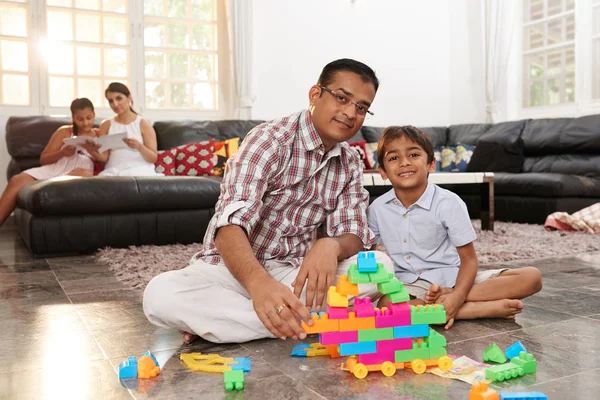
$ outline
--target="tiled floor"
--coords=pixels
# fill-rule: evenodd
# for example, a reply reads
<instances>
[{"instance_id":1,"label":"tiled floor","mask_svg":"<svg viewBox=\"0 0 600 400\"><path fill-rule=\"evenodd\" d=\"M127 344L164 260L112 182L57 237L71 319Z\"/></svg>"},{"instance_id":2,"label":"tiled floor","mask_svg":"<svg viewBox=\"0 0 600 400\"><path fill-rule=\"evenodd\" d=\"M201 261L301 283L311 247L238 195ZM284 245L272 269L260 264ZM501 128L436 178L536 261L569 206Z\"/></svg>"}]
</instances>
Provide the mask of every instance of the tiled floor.
<instances>
[{"instance_id":1,"label":"tiled floor","mask_svg":"<svg viewBox=\"0 0 600 400\"><path fill-rule=\"evenodd\" d=\"M124 399L153 397L162 399L205 398L288 399L305 398L389 398L393 396L405 399L467 399L469 386L463 382L446 380L430 374L419 375L401 371L389 379L378 373L371 374L363 381L339 370L340 361L323 357L298 359L288 356L295 342L270 340L225 346L199 341L190 346L182 346L180 334L149 325L141 310L140 295L121 284L105 266L96 262L94 256L45 259L37 260L32 258L9 221L0 231L0 399ZM485 347L493 342L504 348L519 339L538 360L538 372L497 386L514 390L533 390L545 392L552 399L597 399L600 391L600 296L600 252L559 259L550 259L536 264L544 274L544 290L526 301L526 309L515 321L487 320L457 323L447 334L449 354L468 356L479 361ZM224 392L222 375L191 372L177 359L180 352L210 352L253 359L253 369L246 379L246 389L240 393ZM116 375L117 366L127 355L140 355L147 350L154 352L164 370L157 379L135 381L122 385Z\"/></svg>"}]
</instances>

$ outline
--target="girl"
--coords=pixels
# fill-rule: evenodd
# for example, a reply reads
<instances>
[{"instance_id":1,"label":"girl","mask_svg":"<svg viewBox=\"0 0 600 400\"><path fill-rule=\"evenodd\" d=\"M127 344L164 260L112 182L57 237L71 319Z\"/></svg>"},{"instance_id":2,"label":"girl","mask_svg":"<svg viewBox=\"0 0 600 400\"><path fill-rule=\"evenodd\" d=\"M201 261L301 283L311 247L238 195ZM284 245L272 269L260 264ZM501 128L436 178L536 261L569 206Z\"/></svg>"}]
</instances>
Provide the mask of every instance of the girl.
<instances>
[{"instance_id":1,"label":"girl","mask_svg":"<svg viewBox=\"0 0 600 400\"><path fill-rule=\"evenodd\" d=\"M98 155L100 160L106 161L105 170L98 175L105 176L157 176L161 174L156 173L154 164L157 159L157 145L156 134L150 123L139 116L132 108L133 101L129 89L121 83L113 82L106 88L105 95L111 108L117 115L101 124L98 136L123 133L127 133L127 138L122 140L129 146L125 148L113 149Z\"/></svg>"},{"instance_id":2,"label":"girl","mask_svg":"<svg viewBox=\"0 0 600 400\"><path fill-rule=\"evenodd\" d=\"M75 135L95 137L98 131L93 127L95 118L94 106L88 98L78 98L73 101L70 108L72 115L73 124L60 127L53 135L40 156L40 167L32 168L12 177L0 199L0 227L16 207L16 200L20 189L27 184L36 180L43 180L65 175L80 176L92 176L94 168L94 157L89 150L94 148L88 144L84 145L87 150L65 145L63 140Z\"/></svg>"}]
</instances>

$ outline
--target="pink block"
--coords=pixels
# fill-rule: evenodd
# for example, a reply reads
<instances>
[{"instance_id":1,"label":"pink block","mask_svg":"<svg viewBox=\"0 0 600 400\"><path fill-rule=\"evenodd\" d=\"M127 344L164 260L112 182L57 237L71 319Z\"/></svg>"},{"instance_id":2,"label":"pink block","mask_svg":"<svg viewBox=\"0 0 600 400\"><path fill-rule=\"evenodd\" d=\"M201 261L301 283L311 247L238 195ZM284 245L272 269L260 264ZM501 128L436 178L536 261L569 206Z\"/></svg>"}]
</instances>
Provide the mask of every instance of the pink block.
<instances>
[{"instance_id":1,"label":"pink block","mask_svg":"<svg viewBox=\"0 0 600 400\"><path fill-rule=\"evenodd\" d=\"M407 314L403 313L395 314L390 309L384 308L383 310L375 309L375 322L376 328L387 328L391 327L411 325L411 321L410 310Z\"/></svg>"},{"instance_id":2,"label":"pink block","mask_svg":"<svg viewBox=\"0 0 600 400\"><path fill-rule=\"evenodd\" d=\"M327 313L330 320L333 319L348 319L348 314L349 312L347 308L343 307L332 307L328 305L327 306Z\"/></svg>"},{"instance_id":3,"label":"pink block","mask_svg":"<svg viewBox=\"0 0 600 400\"><path fill-rule=\"evenodd\" d=\"M324 345L328 345L348 343L353 343L358 342L358 331L347 331L343 332L328 332L320 334L320 344Z\"/></svg>"},{"instance_id":4,"label":"pink block","mask_svg":"<svg viewBox=\"0 0 600 400\"><path fill-rule=\"evenodd\" d=\"M377 353L367 354L358 354L358 362L367 365L381 364L388 361L395 363L395 352L393 351L382 352L378 351Z\"/></svg>"},{"instance_id":5,"label":"pink block","mask_svg":"<svg viewBox=\"0 0 600 400\"><path fill-rule=\"evenodd\" d=\"M408 350L412 349L412 338L396 338L398 339L385 340L381 340L376 342L377 348L377 353L384 353L393 352L397 350Z\"/></svg>"},{"instance_id":6,"label":"pink block","mask_svg":"<svg viewBox=\"0 0 600 400\"><path fill-rule=\"evenodd\" d=\"M410 316L410 305L407 301L403 303L397 303L389 304L388 308L390 309L393 315L406 315Z\"/></svg>"},{"instance_id":7,"label":"pink block","mask_svg":"<svg viewBox=\"0 0 600 400\"><path fill-rule=\"evenodd\" d=\"M370 317L375 316L375 311L372 303L370 297L366 297L363 299L359 298L355 298L354 303L354 308L355 314L357 318Z\"/></svg>"}]
</instances>

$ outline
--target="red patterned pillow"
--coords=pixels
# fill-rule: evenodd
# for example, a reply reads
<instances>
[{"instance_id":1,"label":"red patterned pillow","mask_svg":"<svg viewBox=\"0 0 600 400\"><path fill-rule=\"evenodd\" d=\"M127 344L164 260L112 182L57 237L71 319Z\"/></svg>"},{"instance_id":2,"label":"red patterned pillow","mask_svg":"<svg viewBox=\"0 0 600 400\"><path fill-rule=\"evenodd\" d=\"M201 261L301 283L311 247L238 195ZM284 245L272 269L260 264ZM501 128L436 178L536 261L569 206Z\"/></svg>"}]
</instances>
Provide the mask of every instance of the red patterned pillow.
<instances>
[{"instance_id":1,"label":"red patterned pillow","mask_svg":"<svg viewBox=\"0 0 600 400\"><path fill-rule=\"evenodd\" d=\"M162 151L158 151L158 157L155 163L155 170L157 173L161 173L167 176L172 176L176 175L175 171L176 167L176 162L177 148L173 148L171 149Z\"/></svg>"},{"instance_id":2,"label":"red patterned pillow","mask_svg":"<svg viewBox=\"0 0 600 400\"><path fill-rule=\"evenodd\" d=\"M183 145L177 147L175 175L180 176L210 176L214 175L214 167L217 161L217 157L214 153L214 140L211 140Z\"/></svg>"},{"instance_id":3,"label":"red patterned pillow","mask_svg":"<svg viewBox=\"0 0 600 400\"><path fill-rule=\"evenodd\" d=\"M363 165L365 170L369 170L373 168L369 160L368 155L368 151L366 147L366 140L361 141L349 143L349 145L358 151L361 161L362 159Z\"/></svg>"}]
</instances>

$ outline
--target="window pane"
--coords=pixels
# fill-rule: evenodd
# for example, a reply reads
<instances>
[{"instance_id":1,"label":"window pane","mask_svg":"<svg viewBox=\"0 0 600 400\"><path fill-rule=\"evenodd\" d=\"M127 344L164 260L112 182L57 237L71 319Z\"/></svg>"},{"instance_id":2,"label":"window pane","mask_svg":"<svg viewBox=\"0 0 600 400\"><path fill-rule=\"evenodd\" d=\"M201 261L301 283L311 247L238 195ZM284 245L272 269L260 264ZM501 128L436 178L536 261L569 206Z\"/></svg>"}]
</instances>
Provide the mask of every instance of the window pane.
<instances>
[{"instance_id":1,"label":"window pane","mask_svg":"<svg viewBox=\"0 0 600 400\"><path fill-rule=\"evenodd\" d=\"M165 47L165 41L166 43L165 34L165 26L162 24L150 22L146 22L144 30L144 45L152 47Z\"/></svg>"},{"instance_id":2,"label":"window pane","mask_svg":"<svg viewBox=\"0 0 600 400\"><path fill-rule=\"evenodd\" d=\"M547 76L556 76L561 74L562 70L562 50L555 50L547 53Z\"/></svg>"},{"instance_id":3,"label":"window pane","mask_svg":"<svg viewBox=\"0 0 600 400\"><path fill-rule=\"evenodd\" d=\"M214 19L213 14L213 0L191 0L192 12L193 17L202 20L209 21Z\"/></svg>"},{"instance_id":4,"label":"window pane","mask_svg":"<svg viewBox=\"0 0 600 400\"><path fill-rule=\"evenodd\" d=\"M184 24L179 23L177 24L169 24L169 46L179 48L189 48L188 27Z\"/></svg>"},{"instance_id":5,"label":"window pane","mask_svg":"<svg viewBox=\"0 0 600 400\"><path fill-rule=\"evenodd\" d=\"M214 109L214 97L213 86L207 83L195 83L194 86L193 97L194 95L194 107L202 109Z\"/></svg>"},{"instance_id":6,"label":"window pane","mask_svg":"<svg viewBox=\"0 0 600 400\"><path fill-rule=\"evenodd\" d=\"M164 84L157 82L146 82L145 86L146 94L146 106L149 108L163 108L165 105L165 95Z\"/></svg>"},{"instance_id":7,"label":"window pane","mask_svg":"<svg viewBox=\"0 0 600 400\"><path fill-rule=\"evenodd\" d=\"M538 81L530 84L529 89L529 103L524 106L538 106L543 105L544 101L543 88L543 81Z\"/></svg>"},{"instance_id":8,"label":"window pane","mask_svg":"<svg viewBox=\"0 0 600 400\"><path fill-rule=\"evenodd\" d=\"M145 51L145 78L161 78L165 77L165 58L164 53L151 51Z\"/></svg>"},{"instance_id":9,"label":"window pane","mask_svg":"<svg viewBox=\"0 0 600 400\"><path fill-rule=\"evenodd\" d=\"M61 106L69 106L72 101L76 96L74 94L74 85L73 78L53 77L49 77L49 86L50 106L60 107Z\"/></svg>"},{"instance_id":10,"label":"window pane","mask_svg":"<svg viewBox=\"0 0 600 400\"><path fill-rule=\"evenodd\" d=\"M567 75L565 79L565 97L564 101L569 102L574 102L575 100L575 79L574 75Z\"/></svg>"},{"instance_id":11,"label":"window pane","mask_svg":"<svg viewBox=\"0 0 600 400\"><path fill-rule=\"evenodd\" d=\"M593 8L593 34L596 35L600 34L600 7L597 7Z\"/></svg>"},{"instance_id":12,"label":"window pane","mask_svg":"<svg viewBox=\"0 0 600 400\"><path fill-rule=\"evenodd\" d=\"M9 71L28 72L28 44L24 42L1 40L0 53L1 69L5 71Z\"/></svg>"},{"instance_id":13,"label":"window pane","mask_svg":"<svg viewBox=\"0 0 600 400\"><path fill-rule=\"evenodd\" d=\"M48 38L56 40L72 40L73 38L72 13L68 12L63 12L49 11L47 14L48 34Z\"/></svg>"},{"instance_id":14,"label":"window pane","mask_svg":"<svg viewBox=\"0 0 600 400\"><path fill-rule=\"evenodd\" d=\"M0 34L3 35L26 37L27 35L27 28L28 24L26 10L27 9L15 7L0 6Z\"/></svg>"},{"instance_id":15,"label":"window pane","mask_svg":"<svg viewBox=\"0 0 600 400\"><path fill-rule=\"evenodd\" d=\"M99 4L99 0L75 0L75 8L94 10L100 10Z\"/></svg>"},{"instance_id":16,"label":"window pane","mask_svg":"<svg viewBox=\"0 0 600 400\"><path fill-rule=\"evenodd\" d=\"M526 62L529 61L529 77L533 79L543 77L544 73L544 53L537 53L527 56L526 57Z\"/></svg>"},{"instance_id":17,"label":"window pane","mask_svg":"<svg viewBox=\"0 0 600 400\"><path fill-rule=\"evenodd\" d=\"M164 14L163 0L144 0L144 14L146 15L150 15L163 16Z\"/></svg>"},{"instance_id":18,"label":"window pane","mask_svg":"<svg viewBox=\"0 0 600 400\"><path fill-rule=\"evenodd\" d=\"M77 14L76 17L76 40L80 41L93 42L101 43L101 17L96 15L86 14Z\"/></svg>"},{"instance_id":19,"label":"window pane","mask_svg":"<svg viewBox=\"0 0 600 400\"><path fill-rule=\"evenodd\" d=\"M185 53L173 53L169 55L169 61L170 71L169 78L173 79L186 79L189 77L188 72L188 55Z\"/></svg>"},{"instance_id":20,"label":"window pane","mask_svg":"<svg viewBox=\"0 0 600 400\"><path fill-rule=\"evenodd\" d=\"M556 78L557 79L549 79L547 82L547 86L548 92L547 91L548 98L547 96L548 102L546 103L552 105L561 103L561 84L560 79Z\"/></svg>"},{"instance_id":21,"label":"window pane","mask_svg":"<svg viewBox=\"0 0 600 400\"><path fill-rule=\"evenodd\" d=\"M24 75L18 75L4 74L2 77L2 86L3 104L16 105L30 105L29 84L29 77Z\"/></svg>"},{"instance_id":22,"label":"window pane","mask_svg":"<svg viewBox=\"0 0 600 400\"><path fill-rule=\"evenodd\" d=\"M563 32L563 19L555 19L547 22L547 45L553 45L564 41Z\"/></svg>"},{"instance_id":23,"label":"window pane","mask_svg":"<svg viewBox=\"0 0 600 400\"><path fill-rule=\"evenodd\" d=\"M547 16L550 16L558 14L562 12L563 12L562 5L562 0L547 0Z\"/></svg>"},{"instance_id":24,"label":"window pane","mask_svg":"<svg viewBox=\"0 0 600 400\"><path fill-rule=\"evenodd\" d=\"M566 0L566 10L574 10L575 8L575 0ZM593 1L597 1L599 0L595 0Z\"/></svg>"},{"instance_id":25,"label":"window pane","mask_svg":"<svg viewBox=\"0 0 600 400\"><path fill-rule=\"evenodd\" d=\"M185 108L189 107L190 89L190 84L186 83L172 83L171 86L171 103L174 107L179 108Z\"/></svg>"},{"instance_id":26,"label":"window pane","mask_svg":"<svg viewBox=\"0 0 600 400\"><path fill-rule=\"evenodd\" d=\"M109 76L122 77L127 77L128 66L127 63L127 51L123 49L104 49L104 69L105 75Z\"/></svg>"},{"instance_id":27,"label":"window pane","mask_svg":"<svg viewBox=\"0 0 600 400\"><path fill-rule=\"evenodd\" d=\"M593 72L592 82L593 90L593 98L600 98L600 43L600 39L595 39L593 42L593 64L594 68L592 68Z\"/></svg>"},{"instance_id":28,"label":"window pane","mask_svg":"<svg viewBox=\"0 0 600 400\"><path fill-rule=\"evenodd\" d=\"M187 6L187 0L168 0L168 16L171 17L186 17L187 13L186 4Z\"/></svg>"},{"instance_id":29,"label":"window pane","mask_svg":"<svg viewBox=\"0 0 600 400\"><path fill-rule=\"evenodd\" d=\"M71 0L47 0L47 5L50 6L68 7L72 7L73 5L73 1Z\"/></svg>"},{"instance_id":30,"label":"window pane","mask_svg":"<svg viewBox=\"0 0 600 400\"><path fill-rule=\"evenodd\" d=\"M565 70L566 74L574 74L575 72L575 55L574 48L572 47L568 47L570 48L565 49Z\"/></svg>"},{"instance_id":31,"label":"window pane","mask_svg":"<svg viewBox=\"0 0 600 400\"><path fill-rule=\"evenodd\" d=\"M102 8L104 11L108 11L122 13L126 13L127 11L127 2L122 0L102 0Z\"/></svg>"},{"instance_id":32,"label":"window pane","mask_svg":"<svg viewBox=\"0 0 600 400\"><path fill-rule=\"evenodd\" d=\"M566 17L566 22L565 20L566 26L566 32L565 36L566 40L570 41L575 39L575 17L574 15L570 15Z\"/></svg>"},{"instance_id":33,"label":"window pane","mask_svg":"<svg viewBox=\"0 0 600 400\"><path fill-rule=\"evenodd\" d=\"M194 27L194 31L192 48L200 50L213 50L215 46L213 44L213 25L200 25Z\"/></svg>"},{"instance_id":34,"label":"window pane","mask_svg":"<svg viewBox=\"0 0 600 400\"><path fill-rule=\"evenodd\" d=\"M101 75L101 48L78 46L76 50L77 66L77 73L80 75Z\"/></svg>"},{"instance_id":35,"label":"window pane","mask_svg":"<svg viewBox=\"0 0 600 400\"><path fill-rule=\"evenodd\" d=\"M126 45L127 43L128 30L127 27L127 19L123 17L104 17L103 29L104 37L104 42L109 43L121 45Z\"/></svg>"},{"instance_id":36,"label":"window pane","mask_svg":"<svg viewBox=\"0 0 600 400\"><path fill-rule=\"evenodd\" d=\"M104 102L102 81L99 79L78 79L77 97L86 97L90 99L96 108L97 107L102 106Z\"/></svg>"},{"instance_id":37,"label":"window pane","mask_svg":"<svg viewBox=\"0 0 600 400\"><path fill-rule=\"evenodd\" d=\"M528 50L538 48L544 46L544 24L536 24L532 26L525 27L524 38L524 50Z\"/></svg>"},{"instance_id":38,"label":"window pane","mask_svg":"<svg viewBox=\"0 0 600 400\"><path fill-rule=\"evenodd\" d=\"M524 11L523 13L525 21L530 21L540 19L544 17L544 0L530 0L523 2L524 6Z\"/></svg>"},{"instance_id":39,"label":"window pane","mask_svg":"<svg viewBox=\"0 0 600 400\"><path fill-rule=\"evenodd\" d=\"M193 69L193 78L200 80L211 80L215 79L213 76L212 71L213 69L211 64L212 56L204 55L192 55Z\"/></svg>"},{"instance_id":40,"label":"window pane","mask_svg":"<svg viewBox=\"0 0 600 400\"><path fill-rule=\"evenodd\" d=\"M48 70L50 74L74 74L74 62L73 47L74 46L60 43L53 43L48 52Z\"/></svg>"}]
</instances>

